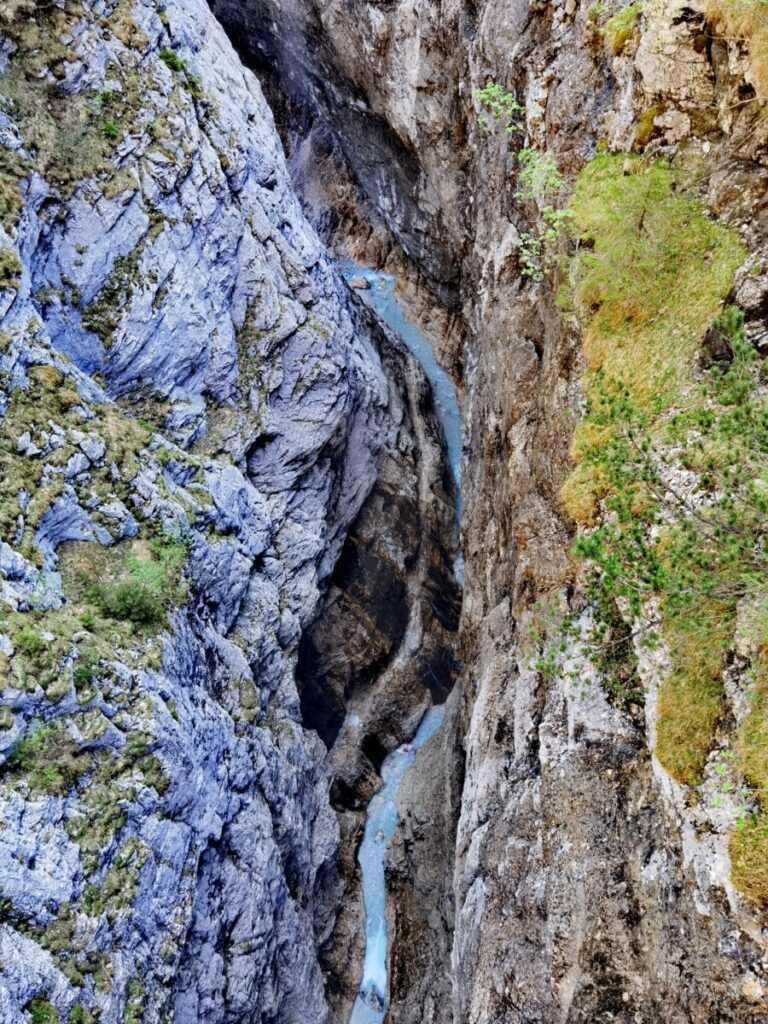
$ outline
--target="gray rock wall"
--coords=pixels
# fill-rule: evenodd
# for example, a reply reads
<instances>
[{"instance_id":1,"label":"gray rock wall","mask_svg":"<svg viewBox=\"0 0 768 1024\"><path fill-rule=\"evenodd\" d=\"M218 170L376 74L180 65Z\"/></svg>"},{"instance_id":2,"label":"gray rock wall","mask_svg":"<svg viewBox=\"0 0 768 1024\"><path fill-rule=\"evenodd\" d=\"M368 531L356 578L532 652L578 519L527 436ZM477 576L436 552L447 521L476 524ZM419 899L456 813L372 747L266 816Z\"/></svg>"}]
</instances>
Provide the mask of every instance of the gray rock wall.
<instances>
[{"instance_id":1,"label":"gray rock wall","mask_svg":"<svg viewBox=\"0 0 768 1024\"><path fill-rule=\"evenodd\" d=\"M392 345L357 308L296 203L272 117L255 77L245 70L204 2L14 3L2 14L0 60L1 183L8 210L0 219L0 667L3 689L0 858L0 1020L14 1024L51 1005L63 1021L323 1022L328 1016L318 955L337 914L337 821L329 803L325 747L302 727L294 673L298 645L355 519L377 478L379 450L414 444L401 417L403 381L386 379L377 346ZM409 356L389 366L419 376Z\"/></svg>"},{"instance_id":2,"label":"gray rock wall","mask_svg":"<svg viewBox=\"0 0 768 1024\"><path fill-rule=\"evenodd\" d=\"M333 199L333 192L312 183L309 152L318 140L295 111L302 103L331 121L339 165L347 158L349 177L407 253L415 271L443 299L434 259L449 248L460 270L460 302L468 331L463 348L445 346L446 356L462 379L467 446L463 486L463 550L467 568L462 625L462 697L456 736L458 758L444 761L462 791L455 839L439 814L437 840L425 826L436 789L414 782L405 790L412 802L393 860L393 920L404 945L393 953L401 1003L391 1011L395 1019L453 1021L766 1021L765 915L734 895L717 823L696 816L697 793L675 789L652 755L653 687L649 687L648 728L637 708L612 709L603 700L580 700L561 671L546 679L531 663L531 633L545 599L571 600L578 575L569 555L573 526L564 515L558 491L572 468L568 447L582 402L583 332L574 313L562 318L556 299L559 277L537 282L522 278L521 240L537 227L536 210L517 199L515 148L522 144L550 154L569 182L600 148L670 157L679 147L696 156L698 192L713 215L740 227L747 247L757 251L765 230L765 123L754 102L755 79L746 57L747 43L717 25L718 5L647 5L618 45L601 22L621 5L400 0L358 5L352 18L347 3L251 1L243 7L219 0L215 4L242 50L267 63L291 100L295 130L308 138L294 145L304 193ZM422 197L438 197L416 240L408 231L408 201L393 201L388 182L359 170L377 157L356 125L384 123L398 141L387 152L409 154L387 181L404 174ZM525 109L519 137L481 129L476 91L491 81L513 92ZM441 853L455 870L453 960L445 961L446 896L435 879L402 880L417 864L410 844ZM319 77L336 86L339 114L311 90ZM337 224L349 224L350 189L339 188ZM287 62L269 41L293 28ZM407 959L416 943L435 988ZM434 998L446 973L452 974L452 999ZM427 920L436 921L434 942L421 945ZM652 131L645 141L635 132L649 114ZM302 48L301 32L320 45Z\"/></svg>"}]
</instances>

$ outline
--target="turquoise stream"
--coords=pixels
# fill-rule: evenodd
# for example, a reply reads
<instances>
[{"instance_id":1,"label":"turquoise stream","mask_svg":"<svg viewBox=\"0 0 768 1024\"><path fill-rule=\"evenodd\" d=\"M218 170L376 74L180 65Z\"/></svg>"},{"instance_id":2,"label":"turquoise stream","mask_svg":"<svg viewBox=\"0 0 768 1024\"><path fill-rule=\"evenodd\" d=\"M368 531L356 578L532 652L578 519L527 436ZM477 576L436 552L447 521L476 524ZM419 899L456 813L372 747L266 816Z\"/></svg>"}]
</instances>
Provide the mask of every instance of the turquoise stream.
<instances>
[{"instance_id":1,"label":"turquoise stream","mask_svg":"<svg viewBox=\"0 0 768 1024\"><path fill-rule=\"evenodd\" d=\"M386 894L384 861L387 845L393 834L397 820L396 796L402 779L415 758L418 750L433 734L441 723L444 715L444 706L435 706L426 713L412 742L397 749L386 758L382 766L383 787L373 798L369 804L364 835L358 855L361 872L366 921L366 941L363 974L359 991L351 1015L350 1024L383 1024L387 1008L387 955Z\"/></svg>"},{"instance_id":2,"label":"turquoise stream","mask_svg":"<svg viewBox=\"0 0 768 1024\"><path fill-rule=\"evenodd\" d=\"M366 942L362 979L349 1024L383 1024L387 1013L388 997L387 969L388 947L384 861L387 847L397 824L396 797L403 777L415 759L418 749L432 736L443 720L444 706L430 708L423 718L412 742L397 749L384 760L381 771L383 787L369 803L363 840L358 855L361 872L366 924ZM456 389L450 377L437 362L430 342L406 317L395 294L395 276L361 267L346 260L339 267L346 278L363 277L371 286L360 294L390 329L400 337L421 365L432 387L437 415L444 433L448 460L456 489L456 514L460 515L460 469L462 446L462 430ZM461 579L461 566L459 562L456 576Z\"/></svg>"},{"instance_id":3,"label":"turquoise stream","mask_svg":"<svg viewBox=\"0 0 768 1024\"><path fill-rule=\"evenodd\" d=\"M460 482L462 443L462 426L456 389L452 379L437 361L430 341L412 324L408 321L395 293L396 278L392 275L364 268L350 261L342 261L340 268L345 278L362 277L369 283L370 288L360 293L366 302L375 310L379 317L393 332L399 336L419 362L432 387L437 415L444 433L448 460L458 496Z\"/></svg>"}]
</instances>

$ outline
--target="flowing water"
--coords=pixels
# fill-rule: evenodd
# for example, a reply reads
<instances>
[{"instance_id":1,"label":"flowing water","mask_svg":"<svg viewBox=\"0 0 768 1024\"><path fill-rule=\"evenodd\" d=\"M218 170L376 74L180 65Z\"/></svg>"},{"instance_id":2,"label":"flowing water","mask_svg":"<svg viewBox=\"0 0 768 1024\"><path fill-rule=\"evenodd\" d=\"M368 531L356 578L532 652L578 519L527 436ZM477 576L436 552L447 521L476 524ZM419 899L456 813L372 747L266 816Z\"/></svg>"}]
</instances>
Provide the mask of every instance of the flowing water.
<instances>
[{"instance_id":1,"label":"flowing water","mask_svg":"<svg viewBox=\"0 0 768 1024\"><path fill-rule=\"evenodd\" d=\"M392 275L362 267L350 261L345 261L339 266L346 279L361 277L367 281L370 287L360 293L365 301L375 310L381 320L396 334L400 337L418 361L431 385L438 418L444 431L448 462L456 485L457 497L459 493L462 445L462 427L456 388L450 376L438 363L431 343L416 326L409 322L395 293L396 278Z\"/></svg>"},{"instance_id":2,"label":"flowing water","mask_svg":"<svg viewBox=\"0 0 768 1024\"><path fill-rule=\"evenodd\" d=\"M363 840L358 855L361 872L366 924L366 942L362 979L349 1024L383 1024L387 1010L387 974L388 940L386 920L386 891L384 863L387 846L397 824L396 798L401 781L416 757L418 749L431 737L443 720L444 706L430 708L423 718L412 742L397 749L384 760L381 772L384 786L369 803ZM360 294L388 327L400 337L421 365L432 387L437 415L444 432L448 462L456 487L456 514L460 516L460 467L462 447L462 429L456 389L450 377L437 361L430 342L406 317L395 294L395 276L363 268L346 260L340 267L345 278L363 277L370 286ZM461 563L456 566L457 578L461 579Z\"/></svg>"},{"instance_id":3,"label":"flowing water","mask_svg":"<svg viewBox=\"0 0 768 1024\"><path fill-rule=\"evenodd\" d=\"M373 798L369 804L363 840L358 855L362 876L363 895L366 917L366 945L362 980L350 1019L350 1024L381 1024L385 1018L387 1006L387 954L386 895L384 861L387 845L394 832L397 820L396 796L402 779L415 758L419 747L430 738L442 722L445 706L435 706L426 713L412 742L401 746L386 758L382 766L383 787Z\"/></svg>"}]
</instances>

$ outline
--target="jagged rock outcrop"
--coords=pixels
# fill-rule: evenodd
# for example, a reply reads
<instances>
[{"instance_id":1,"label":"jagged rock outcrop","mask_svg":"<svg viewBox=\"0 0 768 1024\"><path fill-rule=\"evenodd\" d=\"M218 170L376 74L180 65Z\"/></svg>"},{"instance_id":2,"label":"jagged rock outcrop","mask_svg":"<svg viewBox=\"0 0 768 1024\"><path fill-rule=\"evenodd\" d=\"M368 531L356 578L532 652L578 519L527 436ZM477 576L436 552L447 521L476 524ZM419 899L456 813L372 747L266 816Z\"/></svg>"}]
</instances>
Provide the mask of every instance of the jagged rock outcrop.
<instances>
[{"instance_id":1,"label":"jagged rock outcrop","mask_svg":"<svg viewBox=\"0 0 768 1024\"><path fill-rule=\"evenodd\" d=\"M338 823L330 802L325 746L303 726L294 672L300 643L360 510L391 502L403 516L429 519L440 544L445 500L426 487L421 450L439 479L442 457L419 369L355 302L305 219L293 192L272 117L253 74L246 72L204 2L14 2L0 14L0 315L0 670L3 688L0 733L1 1020L138 1021L324 1021L328 1013L318 952L334 926L341 892L337 869ZM411 692L410 720L428 698ZM400 520L379 523L380 543ZM395 463L401 450L404 460L401 488Z\"/></svg>"},{"instance_id":2,"label":"jagged rock outcrop","mask_svg":"<svg viewBox=\"0 0 768 1024\"><path fill-rule=\"evenodd\" d=\"M759 110L761 79L742 29L722 22L727 5L621 5L425 2L364 3L351 16L344 2L213 3L240 49L261 68L271 63L276 85L288 94L294 158L311 205L335 191L311 180L312 150L348 166L348 186L337 188L338 216L324 220L330 234L354 223L349 198L356 188L437 295L447 298L434 256L450 248L460 269L460 294L469 336L462 350L445 355L462 374L465 429L463 551L467 566L462 629L462 699L456 738L463 768L455 845L442 818L437 846L455 868L453 962L446 964L442 926L424 962L433 979L452 971L452 998L438 1007L423 977L398 990L392 1018L467 1021L766 1021L765 916L736 893L728 878L727 833L701 789L682 790L653 755L656 723L653 670L642 668L649 699L647 721L637 703L616 707L600 695L574 688L566 673L537 671L534 635L541 625L542 600L572 600L578 572L569 554L575 527L564 512L559 490L571 471L569 444L582 402L584 323L571 306L563 317L556 298L562 275L523 276L525 247L537 229L537 208L519 198L515 150L520 144L550 155L569 182L598 152L625 151L631 176L637 159L686 153L698 198L720 221L737 228L746 247L757 251L765 231L765 123ZM399 980L416 919L448 919L445 894L430 882L417 897L393 875L393 923L404 942L391 957ZM483 130L476 91L491 81L512 92L521 106L519 131ZM751 337L761 338L766 326L743 283L762 266L757 256L740 272ZM413 195L437 197L415 234L409 230L408 203ZM385 179L370 170L386 136L388 159L408 154ZM564 655L568 670L584 677L591 671L569 647ZM391 183L402 176L409 181L408 201L392 197ZM404 841L413 826L405 807ZM443 770L458 773L452 757Z\"/></svg>"}]
</instances>

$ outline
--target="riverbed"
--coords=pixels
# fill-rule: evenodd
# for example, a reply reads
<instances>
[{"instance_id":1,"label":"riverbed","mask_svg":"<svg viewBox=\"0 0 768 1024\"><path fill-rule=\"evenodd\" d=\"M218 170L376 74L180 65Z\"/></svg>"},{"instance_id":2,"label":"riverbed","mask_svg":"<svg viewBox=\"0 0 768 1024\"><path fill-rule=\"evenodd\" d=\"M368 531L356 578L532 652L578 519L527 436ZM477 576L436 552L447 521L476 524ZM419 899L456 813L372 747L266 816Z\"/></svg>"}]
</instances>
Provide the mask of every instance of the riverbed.
<instances>
[{"instance_id":1,"label":"riverbed","mask_svg":"<svg viewBox=\"0 0 768 1024\"><path fill-rule=\"evenodd\" d=\"M362 979L349 1024L383 1024L388 1008L388 939L386 917L386 884L384 864L387 847L397 824L397 794L404 775L417 757L418 750L438 729L444 717L444 706L435 706L424 715L413 741L398 748L384 760L381 771L383 786L369 803L363 840L357 857L361 870L366 926L366 941ZM447 459L455 484L457 521L461 514L460 493L462 430L457 393L451 377L437 362L431 343L414 324L409 322L395 292L396 278L392 275L364 268L350 261L343 261L341 270L347 280L356 277L363 278L370 286L359 293L381 319L405 344L420 364L432 388L436 412L444 433ZM463 568L460 558L455 572L460 582Z\"/></svg>"}]
</instances>

